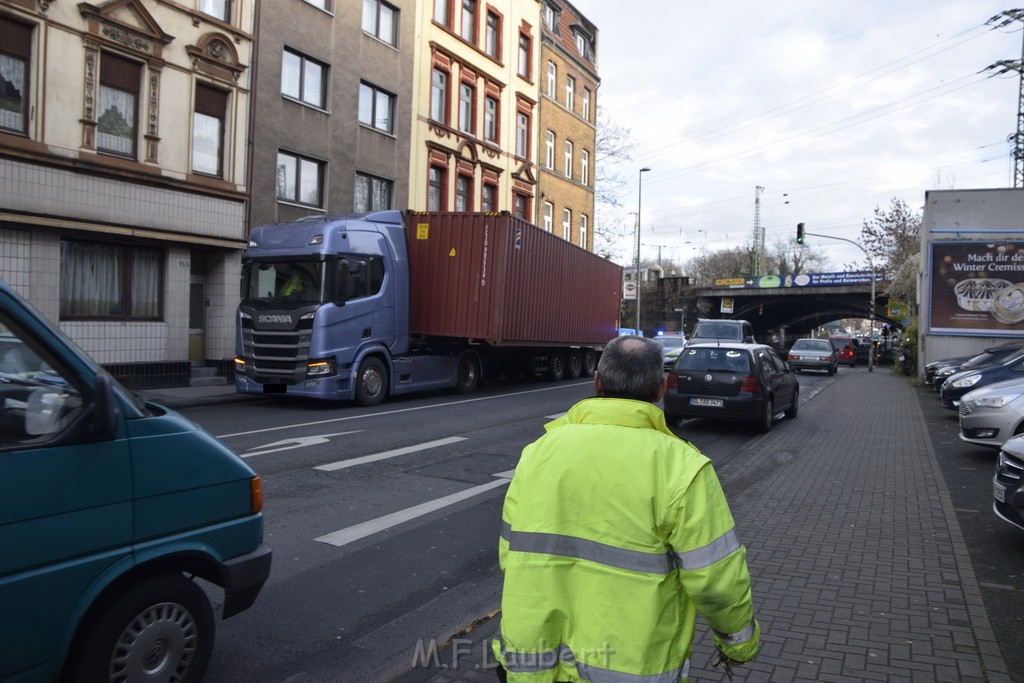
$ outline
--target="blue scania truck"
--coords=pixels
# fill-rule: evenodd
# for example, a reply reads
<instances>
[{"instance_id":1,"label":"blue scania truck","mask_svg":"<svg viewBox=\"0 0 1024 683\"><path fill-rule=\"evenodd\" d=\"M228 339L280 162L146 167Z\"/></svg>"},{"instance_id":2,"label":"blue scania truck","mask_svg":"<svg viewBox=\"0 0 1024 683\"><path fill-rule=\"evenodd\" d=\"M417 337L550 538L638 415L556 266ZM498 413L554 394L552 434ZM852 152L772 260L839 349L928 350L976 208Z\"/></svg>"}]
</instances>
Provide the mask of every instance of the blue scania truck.
<instances>
[{"instance_id":1,"label":"blue scania truck","mask_svg":"<svg viewBox=\"0 0 1024 683\"><path fill-rule=\"evenodd\" d=\"M243 257L241 299L237 314L235 378L238 393L271 394L354 401L367 406L379 404L388 396L448 388L471 394L483 379L511 373L545 374L554 381L593 374L602 346L617 333L622 281L621 267L508 213L407 213L392 211L309 218L297 222L253 228Z\"/></svg>"}]
</instances>

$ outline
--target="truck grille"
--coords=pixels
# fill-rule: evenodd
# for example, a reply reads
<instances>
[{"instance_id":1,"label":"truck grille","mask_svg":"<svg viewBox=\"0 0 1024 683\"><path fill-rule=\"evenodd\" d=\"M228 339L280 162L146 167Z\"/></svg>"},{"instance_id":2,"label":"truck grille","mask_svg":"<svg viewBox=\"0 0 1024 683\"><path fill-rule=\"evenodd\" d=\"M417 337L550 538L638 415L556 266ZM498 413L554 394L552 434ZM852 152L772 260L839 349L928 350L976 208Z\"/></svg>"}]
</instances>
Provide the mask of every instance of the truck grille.
<instances>
[{"instance_id":1,"label":"truck grille","mask_svg":"<svg viewBox=\"0 0 1024 683\"><path fill-rule=\"evenodd\" d=\"M243 317L241 326L242 348L242 355L250 362L254 372L252 378L256 382L267 384L294 384L305 380L313 323L312 317L297 320L296 329L286 330L256 330L251 319Z\"/></svg>"}]
</instances>

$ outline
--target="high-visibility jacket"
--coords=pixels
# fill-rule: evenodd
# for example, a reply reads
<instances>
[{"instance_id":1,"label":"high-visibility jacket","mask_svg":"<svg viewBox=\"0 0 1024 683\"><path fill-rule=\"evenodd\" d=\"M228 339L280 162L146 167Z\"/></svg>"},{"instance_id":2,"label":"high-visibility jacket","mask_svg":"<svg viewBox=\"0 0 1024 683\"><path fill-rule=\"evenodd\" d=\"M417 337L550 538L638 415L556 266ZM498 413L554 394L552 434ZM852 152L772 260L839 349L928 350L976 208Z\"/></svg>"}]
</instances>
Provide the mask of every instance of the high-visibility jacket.
<instances>
[{"instance_id":1,"label":"high-visibility jacket","mask_svg":"<svg viewBox=\"0 0 1024 683\"><path fill-rule=\"evenodd\" d=\"M723 491L708 458L670 432L658 407L647 402L599 397L580 401L564 416L546 425L547 434L524 449L504 502L499 558L504 577L500 634L491 644L495 655L515 682L589 681L623 683L674 683L687 678L698 610L714 632L715 643L731 660L748 661L757 654L760 632L754 616L745 548L740 544Z\"/></svg>"}]
</instances>

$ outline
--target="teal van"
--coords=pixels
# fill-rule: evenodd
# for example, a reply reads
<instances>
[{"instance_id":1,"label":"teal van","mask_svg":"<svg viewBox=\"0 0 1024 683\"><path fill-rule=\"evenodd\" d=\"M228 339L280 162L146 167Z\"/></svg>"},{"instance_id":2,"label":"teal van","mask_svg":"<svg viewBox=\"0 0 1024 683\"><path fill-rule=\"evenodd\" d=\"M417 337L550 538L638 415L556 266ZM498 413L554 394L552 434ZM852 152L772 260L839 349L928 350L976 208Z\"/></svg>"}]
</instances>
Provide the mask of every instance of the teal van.
<instances>
[{"instance_id":1,"label":"teal van","mask_svg":"<svg viewBox=\"0 0 1024 683\"><path fill-rule=\"evenodd\" d=\"M223 619L250 607L270 572L271 551L263 542L262 492L260 478L238 457L209 434L175 412L136 399L0 280L0 681L201 681L213 649L215 619L208 592L223 590Z\"/></svg>"}]
</instances>

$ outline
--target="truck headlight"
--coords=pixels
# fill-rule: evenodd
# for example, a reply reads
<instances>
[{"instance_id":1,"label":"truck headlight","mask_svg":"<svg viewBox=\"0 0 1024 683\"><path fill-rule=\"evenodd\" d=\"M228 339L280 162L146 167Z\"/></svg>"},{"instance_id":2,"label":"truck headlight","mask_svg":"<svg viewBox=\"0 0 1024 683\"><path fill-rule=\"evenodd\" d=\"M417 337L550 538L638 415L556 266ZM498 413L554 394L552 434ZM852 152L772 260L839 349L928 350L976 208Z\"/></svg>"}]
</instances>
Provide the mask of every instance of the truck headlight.
<instances>
[{"instance_id":1,"label":"truck headlight","mask_svg":"<svg viewBox=\"0 0 1024 683\"><path fill-rule=\"evenodd\" d=\"M333 361L328 359L326 360L310 360L307 365L307 377L321 377L333 375L335 372Z\"/></svg>"}]
</instances>

